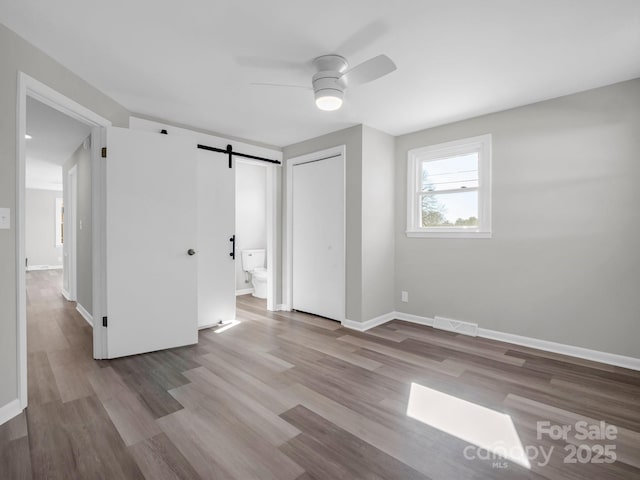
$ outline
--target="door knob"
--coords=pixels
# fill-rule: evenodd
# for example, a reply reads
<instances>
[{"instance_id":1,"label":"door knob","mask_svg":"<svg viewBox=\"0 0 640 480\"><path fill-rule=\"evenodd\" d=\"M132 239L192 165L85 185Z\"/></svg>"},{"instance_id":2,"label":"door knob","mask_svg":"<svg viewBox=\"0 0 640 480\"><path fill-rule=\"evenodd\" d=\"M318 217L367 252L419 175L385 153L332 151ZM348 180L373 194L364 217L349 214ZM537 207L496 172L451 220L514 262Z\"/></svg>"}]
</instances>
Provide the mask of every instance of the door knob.
<instances>
[{"instance_id":1,"label":"door knob","mask_svg":"<svg viewBox=\"0 0 640 480\"><path fill-rule=\"evenodd\" d=\"M192 256L196 254L194 253L196 253L194 249L189 249L187 252L189 256Z\"/></svg>"}]
</instances>

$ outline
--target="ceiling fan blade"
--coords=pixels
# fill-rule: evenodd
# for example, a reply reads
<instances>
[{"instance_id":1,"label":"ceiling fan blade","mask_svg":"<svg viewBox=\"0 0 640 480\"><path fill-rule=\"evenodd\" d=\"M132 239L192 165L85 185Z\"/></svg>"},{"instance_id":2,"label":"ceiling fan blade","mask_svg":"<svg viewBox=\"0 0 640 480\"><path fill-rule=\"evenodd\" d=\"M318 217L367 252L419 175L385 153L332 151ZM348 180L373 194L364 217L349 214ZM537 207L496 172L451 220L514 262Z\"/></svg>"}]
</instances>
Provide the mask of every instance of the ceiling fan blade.
<instances>
[{"instance_id":1,"label":"ceiling fan blade","mask_svg":"<svg viewBox=\"0 0 640 480\"><path fill-rule=\"evenodd\" d=\"M331 50L334 51L339 52L348 57L372 45L386 35L390 28L388 24L380 20L375 20L362 27L352 34L339 45Z\"/></svg>"},{"instance_id":2,"label":"ceiling fan blade","mask_svg":"<svg viewBox=\"0 0 640 480\"><path fill-rule=\"evenodd\" d=\"M312 90L311 86L295 85L288 84L268 83L257 82L253 82L249 85L256 86L278 87L293 88L297 88L301 89Z\"/></svg>"},{"instance_id":3,"label":"ceiling fan blade","mask_svg":"<svg viewBox=\"0 0 640 480\"><path fill-rule=\"evenodd\" d=\"M378 55L354 67L343 74L340 78L340 80L350 87L363 84L375 80L396 70L397 68L394 62L387 55Z\"/></svg>"}]
</instances>

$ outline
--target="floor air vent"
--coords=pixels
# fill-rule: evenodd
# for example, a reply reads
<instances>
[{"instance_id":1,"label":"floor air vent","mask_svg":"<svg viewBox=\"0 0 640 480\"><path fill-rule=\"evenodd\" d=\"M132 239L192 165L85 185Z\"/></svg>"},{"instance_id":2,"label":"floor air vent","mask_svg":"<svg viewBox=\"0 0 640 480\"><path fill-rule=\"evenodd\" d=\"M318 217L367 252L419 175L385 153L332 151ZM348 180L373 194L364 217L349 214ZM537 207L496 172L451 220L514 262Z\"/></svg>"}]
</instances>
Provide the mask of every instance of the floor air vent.
<instances>
[{"instance_id":1,"label":"floor air vent","mask_svg":"<svg viewBox=\"0 0 640 480\"><path fill-rule=\"evenodd\" d=\"M450 319L436 316L433 323L434 328L436 328L456 333L472 336L477 336L478 328L478 324Z\"/></svg>"}]
</instances>

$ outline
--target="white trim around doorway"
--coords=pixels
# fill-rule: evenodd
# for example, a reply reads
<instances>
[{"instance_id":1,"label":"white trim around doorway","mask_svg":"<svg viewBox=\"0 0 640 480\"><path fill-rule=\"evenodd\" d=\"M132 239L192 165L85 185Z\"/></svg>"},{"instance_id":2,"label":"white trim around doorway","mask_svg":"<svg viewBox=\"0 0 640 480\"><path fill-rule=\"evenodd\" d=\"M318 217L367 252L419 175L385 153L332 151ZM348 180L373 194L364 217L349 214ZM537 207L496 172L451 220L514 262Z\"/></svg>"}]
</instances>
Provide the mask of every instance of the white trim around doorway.
<instances>
[{"instance_id":1,"label":"white trim around doorway","mask_svg":"<svg viewBox=\"0 0 640 480\"><path fill-rule=\"evenodd\" d=\"M105 127L111 126L111 122L23 72L18 72L17 85L16 120L16 244L17 248L16 269L17 355L17 388L20 411L27 406L27 349L25 251L25 174L26 152L25 136L26 132L26 98L30 97L43 103L76 120L92 127L91 142L92 164L92 210L93 214L92 241L93 299L93 318L100 318L105 306L104 277L104 183L105 179L103 166L99 160L100 146L104 144L104 133ZM103 358L105 336L100 328L93 328L94 346L94 358Z\"/></svg>"},{"instance_id":2,"label":"white trim around doorway","mask_svg":"<svg viewBox=\"0 0 640 480\"><path fill-rule=\"evenodd\" d=\"M64 272L67 288L65 292L63 283L63 294L67 300L73 301L77 301L77 233L75 227L77 223L77 212L78 204L77 200L78 190L78 168L75 164L67 173L66 189L63 193L65 197L65 213L64 217L66 238L64 243L63 250L66 257L66 268Z\"/></svg>"}]
</instances>

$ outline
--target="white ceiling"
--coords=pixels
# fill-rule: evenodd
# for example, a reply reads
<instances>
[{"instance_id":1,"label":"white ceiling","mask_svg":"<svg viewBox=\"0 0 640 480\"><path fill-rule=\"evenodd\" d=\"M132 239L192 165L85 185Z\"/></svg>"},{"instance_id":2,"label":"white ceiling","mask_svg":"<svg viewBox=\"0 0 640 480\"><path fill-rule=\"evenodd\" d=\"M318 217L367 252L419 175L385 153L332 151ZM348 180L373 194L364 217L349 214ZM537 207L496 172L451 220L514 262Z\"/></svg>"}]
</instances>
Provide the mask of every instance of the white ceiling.
<instances>
[{"instance_id":1,"label":"white ceiling","mask_svg":"<svg viewBox=\"0 0 640 480\"><path fill-rule=\"evenodd\" d=\"M362 122L395 135L622 81L640 76L640 2L636 0L327 0L310 2L301 0L184 0L180 2L159 2L155 0L68 0L62 3L31 0L0 2L0 21L135 113L150 115L179 123L282 146ZM311 91L250 86L250 82L310 84L312 58L329 52L345 55L353 65L381 53L391 56L399 70L382 79L346 92L346 107L334 113L316 110Z\"/></svg>"},{"instance_id":2,"label":"white ceiling","mask_svg":"<svg viewBox=\"0 0 640 480\"><path fill-rule=\"evenodd\" d=\"M79 122L38 101L28 97L26 106L27 120L27 133L33 137L26 140L26 187L31 188L51 190L62 190L62 166L71 156L90 133L90 127Z\"/></svg>"}]
</instances>

